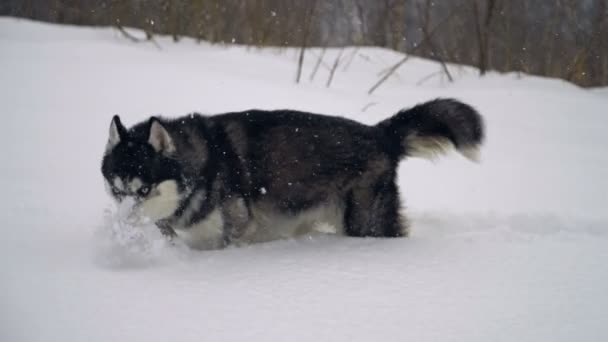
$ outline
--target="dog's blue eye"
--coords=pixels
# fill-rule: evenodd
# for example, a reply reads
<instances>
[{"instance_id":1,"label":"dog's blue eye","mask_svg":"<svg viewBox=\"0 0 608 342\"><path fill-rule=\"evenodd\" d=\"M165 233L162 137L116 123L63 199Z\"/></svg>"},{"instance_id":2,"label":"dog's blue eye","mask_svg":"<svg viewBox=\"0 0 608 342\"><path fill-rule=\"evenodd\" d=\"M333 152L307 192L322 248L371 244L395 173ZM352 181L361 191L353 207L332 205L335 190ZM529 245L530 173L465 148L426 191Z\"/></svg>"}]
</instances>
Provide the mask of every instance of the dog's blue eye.
<instances>
[{"instance_id":1,"label":"dog's blue eye","mask_svg":"<svg viewBox=\"0 0 608 342\"><path fill-rule=\"evenodd\" d=\"M138 191L138 195L142 196L146 196L149 193L150 189L148 186L142 186Z\"/></svg>"},{"instance_id":2,"label":"dog's blue eye","mask_svg":"<svg viewBox=\"0 0 608 342\"><path fill-rule=\"evenodd\" d=\"M114 187L112 187L111 190L113 194L114 195L120 197L124 197L125 195L126 194L122 191Z\"/></svg>"}]
</instances>

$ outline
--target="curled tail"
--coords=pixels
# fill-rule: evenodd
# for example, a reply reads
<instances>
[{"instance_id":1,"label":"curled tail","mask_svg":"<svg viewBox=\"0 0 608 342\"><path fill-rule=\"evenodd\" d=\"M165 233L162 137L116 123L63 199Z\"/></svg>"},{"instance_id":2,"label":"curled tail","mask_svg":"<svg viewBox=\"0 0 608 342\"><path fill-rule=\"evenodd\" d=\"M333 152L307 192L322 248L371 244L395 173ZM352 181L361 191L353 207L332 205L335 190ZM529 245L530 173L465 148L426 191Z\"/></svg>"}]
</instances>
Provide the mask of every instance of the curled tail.
<instances>
[{"instance_id":1,"label":"curled tail","mask_svg":"<svg viewBox=\"0 0 608 342\"><path fill-rule=\"evenodd\" d=\"M474 161L479 161L479 148L484 138L484 127L482 118L476 110L467 104L451 99L436 99L399 112L393 116L381 122L376 126L384 130L389 139L390 147L400 158L408 156L432 159L454 148L466 157Z\"/></svg>"}]
</instances>

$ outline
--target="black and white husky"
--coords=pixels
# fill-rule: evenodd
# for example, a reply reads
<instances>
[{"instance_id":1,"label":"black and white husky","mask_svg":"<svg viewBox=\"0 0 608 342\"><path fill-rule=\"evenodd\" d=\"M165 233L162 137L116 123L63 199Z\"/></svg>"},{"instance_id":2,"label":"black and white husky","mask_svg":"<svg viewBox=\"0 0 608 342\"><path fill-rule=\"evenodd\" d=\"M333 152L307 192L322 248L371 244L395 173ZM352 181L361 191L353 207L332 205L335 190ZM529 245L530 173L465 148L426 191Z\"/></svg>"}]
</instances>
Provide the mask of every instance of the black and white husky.
<instances>
[{"instance_id":1,"label":"black and white husky","mask_svg":"<svg viewBox=\"0 0 608 342\"><path fill-rule=\"evenodd\" d=\"M135 202L134 213L151 218L165 235L182 237L194 248L218 248L235 243L267 240L307 233L322 228L332 227L334 231L351 236L393 237L406 236L408 232L407 222L400 214L400 199L396 182L396 172L399 160L411 156L433 158L453 147L470 159L475 159L484 134L482 118L472 107L452 99L438 99L404 110L374 126L365 125L348 119L288 110L269 111L253 110L210 116L194 114L175 119L152 118L129 129L125 128L117 115L112 119L108 141L102 164L102 172L113 197L119 202L130 196Z\"/></svg>"}]
</instances>

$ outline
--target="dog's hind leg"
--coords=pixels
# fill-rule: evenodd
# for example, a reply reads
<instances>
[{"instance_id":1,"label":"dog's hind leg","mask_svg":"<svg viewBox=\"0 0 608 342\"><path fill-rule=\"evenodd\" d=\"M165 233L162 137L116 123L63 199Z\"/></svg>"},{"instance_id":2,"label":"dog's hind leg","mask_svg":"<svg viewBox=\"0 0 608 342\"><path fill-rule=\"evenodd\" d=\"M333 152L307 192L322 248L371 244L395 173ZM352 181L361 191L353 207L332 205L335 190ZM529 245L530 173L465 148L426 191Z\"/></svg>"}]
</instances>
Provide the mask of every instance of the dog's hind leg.
<instances>
[{"instance_id":1,"label":"dog's hind leg","mask_svg":"<svg viewBox=\"0 0 608 342\"><path fill-rule=\"evenodd\" d=\"M399 213L400 207L400 201L396 183L394 172L389 172L379 176L374 182L359 185L354 187L348 194L345 202L346 206L344 216L344 222L346 234L350 236L365 237L365 236L378 237L396 237L408 235L407 224L405 220Z\"/></svg>"}]
</instances>

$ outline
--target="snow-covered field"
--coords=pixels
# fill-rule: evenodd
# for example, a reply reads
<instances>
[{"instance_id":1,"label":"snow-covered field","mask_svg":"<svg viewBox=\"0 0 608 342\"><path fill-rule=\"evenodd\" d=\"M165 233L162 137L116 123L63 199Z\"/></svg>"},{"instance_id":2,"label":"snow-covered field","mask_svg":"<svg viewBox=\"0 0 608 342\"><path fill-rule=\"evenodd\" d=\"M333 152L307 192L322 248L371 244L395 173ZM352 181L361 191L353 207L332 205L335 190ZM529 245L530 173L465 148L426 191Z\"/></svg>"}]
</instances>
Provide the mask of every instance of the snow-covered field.
<instances>
[{"instance_id":1,"label":"snow-covered field","mask_svg":"<svg viewBox=\"0 0 608 342\"><path fill-rule=\"evenodd\" d=\"M451 66L457 82L447 85L437 76L417 86L418 81L439 70L438 64L414 58L372 96L365 94L380 72L402 57L385 49L361 48L349 63L342 63L329 90L325 88L328 70L322 66L313 83L308 80L317 52L308 55L301 85L295 85L296 51L200 45L188 40L175 44L168 39L158 38L162 51L150 43L132 44L111 29L62 27L0 17L0 158L0 218L4 232L0 241L0 341L579 341L608 341L608 141L608 96L605 90L586 91L561 81L524 76L492 74L480 80L473 69ZM148 248L137 252L109 237L106 209L112 208L99 169L111 116L119 112L127 125L153 114L180 115L193 111L211 113L252 108L291 108L345 116L372 124L404 107L440 96L457 98L476 106L486 118L488 137L479 165L454 155L434 163L411 159L401 164L399 181L412 223L412 237L405 239L364 239L324 236L274 242L218 251L198 252L163 246L152 238ZM326 64L332 64L338 50L327 52ZM354 51L351 47L343 55L348 60Z\"/></svg>"}]
</instances>

